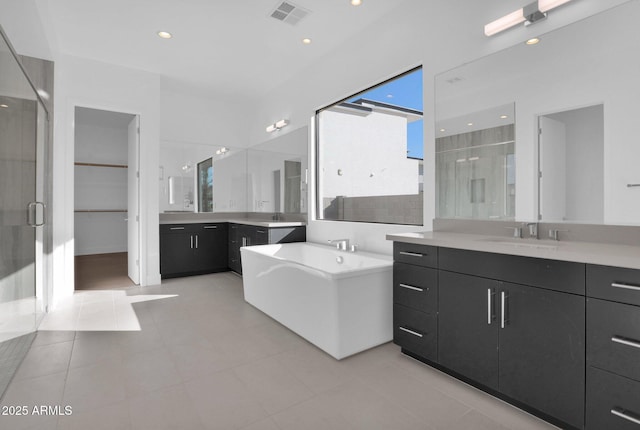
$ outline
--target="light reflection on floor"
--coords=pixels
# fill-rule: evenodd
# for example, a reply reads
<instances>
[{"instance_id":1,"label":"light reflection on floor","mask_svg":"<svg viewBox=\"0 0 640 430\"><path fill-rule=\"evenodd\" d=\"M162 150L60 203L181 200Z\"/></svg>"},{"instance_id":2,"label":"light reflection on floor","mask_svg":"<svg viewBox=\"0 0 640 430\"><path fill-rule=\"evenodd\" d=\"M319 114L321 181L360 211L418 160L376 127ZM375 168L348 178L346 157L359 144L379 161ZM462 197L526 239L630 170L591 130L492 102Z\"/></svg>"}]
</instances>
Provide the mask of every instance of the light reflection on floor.
<instances>
[{"instance_id":1,"label":"light reflection on floor","mask_svg":"<svg viewBox=\"0 0 640 430\"><path fill-rule=\"evenodd\" d=\"M176 297L178 295L134 295L128 296L124 290L98 290L94 291L76 291L73 296L63 300L54 310L46 315L37 330L90 331L140 331L140 325L132 304L141 302Z\"/></svg>"}]
</instances>

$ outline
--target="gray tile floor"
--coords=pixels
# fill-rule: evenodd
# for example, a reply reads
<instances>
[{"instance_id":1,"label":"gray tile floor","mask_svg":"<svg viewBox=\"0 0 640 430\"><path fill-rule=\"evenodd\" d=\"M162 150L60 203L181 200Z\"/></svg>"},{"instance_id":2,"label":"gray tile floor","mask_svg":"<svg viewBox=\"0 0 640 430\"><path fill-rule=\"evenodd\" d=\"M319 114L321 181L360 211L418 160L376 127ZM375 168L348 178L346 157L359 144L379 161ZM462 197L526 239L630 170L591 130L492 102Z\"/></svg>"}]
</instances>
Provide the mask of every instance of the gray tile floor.
<instances>
[{"instance_id":1,"label":"gray tile floor","mask_svg":"<svg viewBox=\"0 0 640 430\"><path fill-rule=\"evenodd\" d=\"M244 302L241 279L230 272L165 281L161 286L128 289L129 294L179 294L175 297L133 304L143 330L136 332L101 332L41 331L3 398L2 406L27 406L27 416L0 416L0 429L225 429L270 430L345 429L479 429L550 429L554 427L401 354L398 347L390 343L340 361L334 359ZM72 415L33 415L33 406L72 406Z\"/></svg>"}]
</instances>

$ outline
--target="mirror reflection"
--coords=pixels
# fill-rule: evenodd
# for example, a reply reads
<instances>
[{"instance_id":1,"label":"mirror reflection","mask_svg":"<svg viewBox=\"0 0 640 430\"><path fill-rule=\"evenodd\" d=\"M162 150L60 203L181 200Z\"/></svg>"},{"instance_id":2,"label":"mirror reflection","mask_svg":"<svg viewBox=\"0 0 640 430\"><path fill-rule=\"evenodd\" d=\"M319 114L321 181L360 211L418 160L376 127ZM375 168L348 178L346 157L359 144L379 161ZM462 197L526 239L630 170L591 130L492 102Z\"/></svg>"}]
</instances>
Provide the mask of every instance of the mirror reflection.
<instances>
[{"instance_id":1,"label":"mirror reflection","mask_svg":"<svg viewBox=\"0 0 640 430\"><path fill-rule=\"evenodd\" d=\"M640 88L637 78L640 68L640 39L632 37L640 12L640 1L633 0L591 17L538 37L539 43L531 45L520 44L439 75L436 80L436 135L438 139L447 137L445 120L490 111L495 107L513 103L515 111L513 160L508 160L509 150L505 151L506 166L518 159L514 177L496 185L514 186L515 203L505 198L503 207L508 210L499 217L526 221L536 219L548 222L571 222L617 224L637 224L640 217L640 170L636 167L640 154L635 124L640 112ZM452 163L462 157L437 162L438 217L492 218L497 215L489 210L458 209L467 205L477 205L484 195L485 203L491 193L500 191L490 188L488 179L478 182L479 178L457 166L459 174L451 174ZM516 209L509 213L512 203Z\"/></svg>"},{"instance_id":2,"label":"mirror reflection","mask_svg":"<svg viewBox=\"0 0 640 430\"><path fill-rule=\"evenodd\" d=\"M307 213L308 157L308 127L302 127L279 137L250 148L248 152L247 177L247 199L249 212L266 212L292 214Z\"/></svg>"},{"instance_id":3,"label":"mirror reflection","mask_svg":"<svg viewBox=\"0 0 640 430\"><path fill-rule=\"evenodd\" d=\"M227 147L178 142L162 142L160 150L159 183L159 202L161 212L246 212L246 176L247 150Z\"/></svg>"}]
</instances>

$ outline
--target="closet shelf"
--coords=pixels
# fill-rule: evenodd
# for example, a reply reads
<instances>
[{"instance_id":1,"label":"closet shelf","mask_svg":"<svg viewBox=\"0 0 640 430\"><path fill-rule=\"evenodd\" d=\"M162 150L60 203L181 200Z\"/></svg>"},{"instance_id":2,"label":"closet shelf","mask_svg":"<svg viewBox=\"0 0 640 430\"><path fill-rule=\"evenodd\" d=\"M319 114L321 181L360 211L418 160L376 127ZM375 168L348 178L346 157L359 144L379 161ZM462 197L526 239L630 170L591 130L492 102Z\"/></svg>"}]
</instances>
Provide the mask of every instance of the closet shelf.
<instances>
[{"instance_id":1,"label":"closet shelf","mask_svg":"<svg viewBox=\"0 0 640 430\"><path fill-rule=\"evenodd\" d=\"M78 166L99 167L116 168L120 168L127 169L128 167L127 165L113 164L96 163L80 162L75 162L74 165Z\"/></svg>"},{"instance_id":2,"label":"closet shelf","mask_svg":"<svg viewBox=\"0 0 640 430\"><path fill-rule=\"evenodd\" d=\"M129 212L125 209L77 209L73 211L76 213L124 213Z\"/></svg>"}]
</instances>

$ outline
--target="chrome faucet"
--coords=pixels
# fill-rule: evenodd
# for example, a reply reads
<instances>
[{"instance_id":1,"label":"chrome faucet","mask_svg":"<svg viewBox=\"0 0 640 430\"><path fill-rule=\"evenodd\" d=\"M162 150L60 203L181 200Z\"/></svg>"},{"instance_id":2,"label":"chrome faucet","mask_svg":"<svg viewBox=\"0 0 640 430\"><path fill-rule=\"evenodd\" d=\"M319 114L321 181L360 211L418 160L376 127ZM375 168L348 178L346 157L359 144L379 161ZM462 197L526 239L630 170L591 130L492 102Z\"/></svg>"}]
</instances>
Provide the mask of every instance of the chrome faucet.
<instances>
[{"instance_id":1,"label":"chrome faucet","mask_svg":"<svg viewBox=\"0 0 640 430\"><path fill-rule=\"evenodd\" d=\"M529 237L532 238L539 239L539 230L538 223L536 222L528 222L530 223L525 223L525 226L527 226L529 230Z\"/></svg>"},{"instance_id":2,"label":"chrome faucet","mask_svg":"<svg viewBox=\"0 0 640 430\"><path fill-rule=\"evenodd\" d=\"M335 244L338 250L348 251L349 247L349 239L336 239L334 240L328 240L329 243L334 244Z\"/></svg>"}]
</instances>

